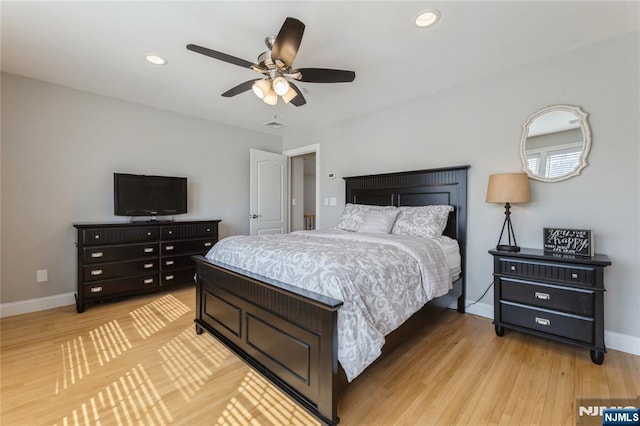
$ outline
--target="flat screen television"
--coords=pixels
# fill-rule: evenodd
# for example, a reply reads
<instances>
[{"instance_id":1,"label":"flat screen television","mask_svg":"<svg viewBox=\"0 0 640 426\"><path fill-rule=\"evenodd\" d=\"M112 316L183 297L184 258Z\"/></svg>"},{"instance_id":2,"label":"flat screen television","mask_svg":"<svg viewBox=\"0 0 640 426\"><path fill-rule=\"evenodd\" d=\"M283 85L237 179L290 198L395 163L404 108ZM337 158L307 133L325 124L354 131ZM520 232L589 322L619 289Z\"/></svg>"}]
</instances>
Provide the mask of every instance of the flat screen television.
<instances>
[{"instance_id":1,"label":"flat screen television","mask_svg":"<svg viewBox=\"0 0 640 426\"><path fill-rule=\"evenodd\" d=\"M114 215L119 216L167 216L187 213L187 177L152 176L131 174L114 173Z\"/></svg>"}]
</instances>

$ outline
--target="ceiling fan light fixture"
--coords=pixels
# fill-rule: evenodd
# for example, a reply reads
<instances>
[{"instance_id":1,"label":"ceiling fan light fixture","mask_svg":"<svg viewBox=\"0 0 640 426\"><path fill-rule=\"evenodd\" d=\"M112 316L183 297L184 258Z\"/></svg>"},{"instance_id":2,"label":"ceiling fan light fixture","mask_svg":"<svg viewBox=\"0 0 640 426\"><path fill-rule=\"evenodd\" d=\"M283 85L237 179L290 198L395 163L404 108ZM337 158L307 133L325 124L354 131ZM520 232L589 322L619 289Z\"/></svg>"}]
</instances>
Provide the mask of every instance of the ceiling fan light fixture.
<instances>
[{"instance_id":1,"label":"ceiling fan light fixture","mask_svg":"<svg viewBox=\"0 0 640 426\"><path fill-rule=\"evenodd\" d=\"M288 92L290 88L289 84L285 78L281 76L277 76L273 81L272 85L273 89L277 95L283 96Z\"/></svg>"},{"instance_id":2,"label":"ceiling fan light fixture","mask_svg":"<svg viewBox=\"0 0 640 426\"><path fill-rule=\"evenodd\" d=\"M264 99L267 94L271 91L271 86L268 80L264 79L257 81L253 84L252 89L254 93L258 98L263 99Z\"/></svg>"},{"instance_id":3,"label":"ceiling fan light fixture","mask_svg":"<svg viewBox=\"0 0 640 426\"><path fill-rule=\"evenodd\" d=\"M297 92L292 88L289 85L289 90L283 95L282 96L283 101L287 104L293 99L297 96Z\"/></svg>"},{"instance_id":4,"label":"ceiling fan light fixture","mask_svg":"<svg viewBox=\"0 0 640 426\"><path fill-rule=\"evenodd\" d=\"M440 18L440 11L433 9L429 10L425 10L418 13L414 19L415 25L421 28L425 28L430 26L436 23Z\"/></svg>"},{"instance_id":5,"label":"ceiling fan light fixture","mask_svg":"<svg viewBox=\"0 0 640 426\"><path fill-rule=\"evenodd\" d=\"M278 97L276 93L272 90L269 90L262 99L266 104L274 106L277 104Z\"/></svg>"}]
</instances>

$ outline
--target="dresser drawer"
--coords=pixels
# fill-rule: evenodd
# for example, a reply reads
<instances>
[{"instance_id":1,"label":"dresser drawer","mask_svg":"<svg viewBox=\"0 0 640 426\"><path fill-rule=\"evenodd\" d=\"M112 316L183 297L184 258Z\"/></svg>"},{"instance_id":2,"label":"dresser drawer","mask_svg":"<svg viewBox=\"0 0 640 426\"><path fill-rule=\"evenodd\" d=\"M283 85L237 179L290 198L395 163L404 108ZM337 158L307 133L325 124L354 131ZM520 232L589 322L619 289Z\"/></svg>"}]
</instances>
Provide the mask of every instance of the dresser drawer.
<instances>
[{"instance_id":1,"label":"dresser drawer","mask_svg":"<svg viewBox=\"0 0 640 426\"><path fill-rule=\"evenodd\" d=\"M190 253L197 254L205 253L217 242L213 239L204 239L202 240L176 241L168 242L163 242L161 245L161 255L184 254Z\"/></svg>"},{"instance_id":2,"label":"dresser drawer","mask_svg":"<svg viewBox=\"0 0 640 426\"><path fill-rule=\"evenodd\" d=\"M547 333L590 344L594 344L594 322L592 319L554 312L549 311L507 302L500 302L501 318L503 323L515 325L538 331Z\"/></svg>"},{"instance_id":3,"label":"dresser drawer","mask_svg":"<svg viewBox=\"0 0 640 426\"><path fill-rule=\"evenodd\" d=\"M217 227L215 223L207 224L203 224L166 226L162 230L162 240L172 240L202 238L209 238L213 237L217 238Z\"/></svg>"},{"instance_id":4,"label":"dresser drawer","mask_svg":"<svg viewBox=\"0 0 640 426\"><path fill-rule=\"evenodd\" d=\"M157 274L122 278L95 282L83 284L85 299L99 299L109 295L127 294L133 292L157 289L159 285L159 279Z\"/></svg>"},{"instance_id":5,"label":"dresser drawer","mask_svg":"<svg viewBox=\"0 0 640 426\"><path fill-rule=\"evenodd\" d=\"M83 277L84 281L97 281L126 276L157 272L159 269L159 264L158 259L154 258L155 259L150 259L134 261L100 264L96 264L83 267Z\"/></svg>"},{"instance_id":6,"label":"dresser drawer","mask_svg":"<svg viewBox=\"0 0 640 426\"><path fill-rule=\"evenodd\" d=\"M79 244L85 246L130 243L153 241L159 241L160 232L158 227L146 227L135 226L131 227L97 228L82 229L79 234Z\"/></svg>"},{"instance_id":7,"label":"dresser drawer","mask_svg":"<svg viewBox=\"0 0 640 426\"><path fill-rule=\"evenodd\" d=\"M194 276L196 271L195 266L191 268L175 271L165 271L161 272L160 285L163 286L175 284L195 283Z\"/></svg>"},{"instance_id":8,"label":"dresser drawer","mask_svg":"<svg viewBox=\"0 0 640 426\"><path fill-rule=\"evenodd\" d=\"M83 261L84 264L93 264L111 262L123 260L128 260L138 258L153 257L157 257L159 252L159 243L144 243L131 245L88 247L82 249Z\"/></svg>"},{"instance_id":9,"label":"dresser drawer","mask_svg":"<svg viewBox=\"0 0 640 426\"><path fill-rule=\"evenodd\" d=\"M191 254L186 255L165 257L162 258L160 263L162 271L175 270L180 269L191 268L195 267L195 263L192 258Z\"/></svg>"},{"instance_id":10,"label":"dresser drawer","mask_svg":"<svg viewBox=\"0 0 640 426\"><path fill-rule=\"evenodd\" d=\"M595 286L595 267L571 264L567 264L536 261L530 261L512 258L500 258L498 261L498 273L511 276L563 283L571 283L586 286Z\"/></svg>"},{"instance_id":11,"label":"dresser drawer","mask_svg":"<svg viewBox=\"0 0 640 426\"><path fill-rule=\"evenodd\" d=\"M594 312L594 291L548 285L517 280L501 277L499 283L501 291L501 299L514 302L518 302L529 305L587 316L593 316Z\"/></svg>"}]
</instances>

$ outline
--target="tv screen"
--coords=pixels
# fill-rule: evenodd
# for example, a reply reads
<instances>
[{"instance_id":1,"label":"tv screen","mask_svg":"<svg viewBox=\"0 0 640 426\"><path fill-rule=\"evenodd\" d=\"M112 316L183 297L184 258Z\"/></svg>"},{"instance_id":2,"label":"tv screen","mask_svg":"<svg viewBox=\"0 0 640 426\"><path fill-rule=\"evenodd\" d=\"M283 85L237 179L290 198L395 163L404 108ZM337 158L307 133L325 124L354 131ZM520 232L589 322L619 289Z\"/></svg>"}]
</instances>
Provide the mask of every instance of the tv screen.
<instances>
[{"instance_id":1,"label":"tv screen","mask_svg":"<svg viewBox=\"0 0 640 426\"><path fill-rule=\"evenodd\" d=\"M114 214L118 216L151 216L174 215L187 213L187 177L154 176L114 173Z\"/></svg>"}]
</instances>

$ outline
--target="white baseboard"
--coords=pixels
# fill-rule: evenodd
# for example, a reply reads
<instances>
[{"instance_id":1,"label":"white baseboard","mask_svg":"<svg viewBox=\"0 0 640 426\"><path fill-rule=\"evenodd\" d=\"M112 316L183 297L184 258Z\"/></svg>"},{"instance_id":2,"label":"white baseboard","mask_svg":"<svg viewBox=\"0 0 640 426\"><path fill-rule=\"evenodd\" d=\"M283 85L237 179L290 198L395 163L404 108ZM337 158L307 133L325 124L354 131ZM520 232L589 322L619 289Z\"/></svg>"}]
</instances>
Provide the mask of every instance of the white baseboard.
<instances>
[{"instance_id":1,"label":"white baseboard","mask_svg":"<svg viewBox=\"0 0 640 426\"><path fill-rule=\"evenodd\" d=\"M631 336L605 330L605 342L608 349L616 350L635 355L640 356L640 337ZM493 319L493 306L485 303L477 303L466 308L467 313ZM468 305L472 301L467 301Z\"/></svg>"},{"instance_id":2,"label":"white baseboard","mask_svg":"<svg viewBox=\"0 0 640 426\"><path fill-rule=\"evenodd\" d=\"M36 312L59 307L72 305L75 304L75 293L65 293L62 294L39 298L1 304L0 305L0 318L18 315L26 313Z\"/></svg>"}]
</instances>

